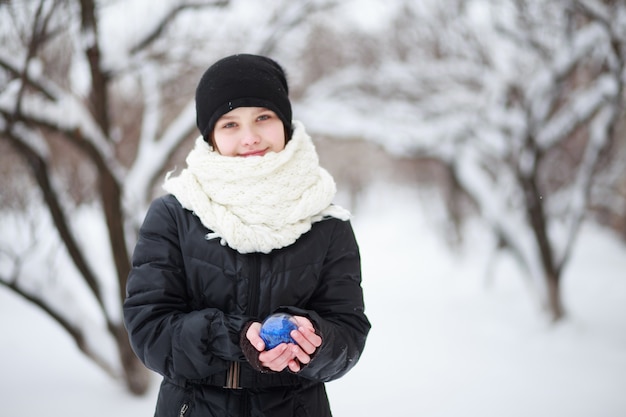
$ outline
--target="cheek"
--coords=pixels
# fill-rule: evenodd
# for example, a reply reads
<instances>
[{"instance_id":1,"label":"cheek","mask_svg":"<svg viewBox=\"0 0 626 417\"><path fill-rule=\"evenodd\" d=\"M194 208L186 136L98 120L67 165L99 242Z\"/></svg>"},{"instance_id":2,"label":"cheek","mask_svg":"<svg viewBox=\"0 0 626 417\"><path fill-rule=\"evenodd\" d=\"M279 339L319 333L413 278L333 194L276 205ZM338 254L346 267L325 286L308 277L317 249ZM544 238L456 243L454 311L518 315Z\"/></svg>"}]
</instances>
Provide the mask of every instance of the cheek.
<instances>
[{"instance_id":1,"label":"cheek","mask_svg":"<svg viewBox=\"0 0 626 417\"><path fill-rule=\"evenodd\" d=\"M222 137L218 135L213 137L213 145L215 150L220 154L226 156L230 156L234 155L236 146L236 142L231 139Z\"/></svg>"},{"instance_id":2,"label":"cheek","mask_svg":"<svg viewBox=\"0 0 626 417\"><path fill-rule=\"evenodd\" d=\"M282 150L286 144L286 132L281 122L279 126L277 126L273 127L271 134L275 147L279 148Z\"/></svg>"}]
</instances>

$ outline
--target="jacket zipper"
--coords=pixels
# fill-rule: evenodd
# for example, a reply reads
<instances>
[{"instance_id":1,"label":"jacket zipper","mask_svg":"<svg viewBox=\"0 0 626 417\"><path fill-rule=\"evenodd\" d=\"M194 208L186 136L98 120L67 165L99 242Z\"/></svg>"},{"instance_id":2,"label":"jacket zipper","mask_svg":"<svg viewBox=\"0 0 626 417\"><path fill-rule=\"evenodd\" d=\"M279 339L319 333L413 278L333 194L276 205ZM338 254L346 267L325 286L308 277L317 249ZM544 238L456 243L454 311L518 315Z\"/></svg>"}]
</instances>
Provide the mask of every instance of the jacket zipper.
<instances>
[{"instance_id":1,"label":"jacket zipper","mask_svg":"<svg viewBox=\"0 0 626 417\"><path fill-rule=\"evenodd\" d=\"M249 280L248 304L246 310L247 315L257 317L259 313L258 311L260 287L260 277L259 254L251 254L251 264Z\"/></svg>"},{"instance_id":2,"label":"jacket zipper","mask_svg":"<svg viewBox=\"0 0 626 417\"><path fill-rule=\"evenodd\" d=\"M247 316L258 317L258 311L260 288L260 271L258 254L253 254L249 256L250 262L250 268L248 280L248 302L245 310ZM236 362L231 362L226 374L226 380L224 388L231 389L241 389L240 382L240 375L241 371L240 367L240 363L235 361ZM183 417L182 409L180 417Z\"/></svg>"},{"instance_id":3,"label":"jacket zipper","mask_svg":"<svg viewBox=\"0 0 626 417\"><path fill-rule=\"evenodd\" d=\"M189 408L189 405L186 403L184 403L181 408L180 410L179 417L184 417L185 414Z\"/></svg>"},{"instance_id":4,"label":"jacket zipper","mask_svg":"<svg viewBox=\"0 0 626 417\"><path fill-rule=\"evenodd\" d=\"M260 273L260 254L252 254L252 265L250 278L249 301L247 308L249 316L258 317L259 313L260 281L261 280ZM243 416L251 416L250 407L250 400L249 391L245 389L243 400Z\"/></svg>"}]
</instances>

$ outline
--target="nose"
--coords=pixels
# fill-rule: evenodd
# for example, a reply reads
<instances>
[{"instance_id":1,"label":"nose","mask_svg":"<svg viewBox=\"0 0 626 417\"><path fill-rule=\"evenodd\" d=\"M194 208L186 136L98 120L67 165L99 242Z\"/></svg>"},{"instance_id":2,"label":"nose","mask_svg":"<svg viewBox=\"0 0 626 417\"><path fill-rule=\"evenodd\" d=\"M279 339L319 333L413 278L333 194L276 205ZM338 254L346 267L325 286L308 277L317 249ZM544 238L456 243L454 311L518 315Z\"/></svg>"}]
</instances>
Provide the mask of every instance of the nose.
<instances>
[{"instance_id":1,"label":"nose","mask_svg":"<svg viewBox=\"0 0 626 417\"><path fill-rule=\"evenodd\" d=\"M249 126L244 130L242 140L242 144L245 146L251 146L259 143L261 139L261 138L258 132L253 126Z\"/></svg>"}]
</instances>

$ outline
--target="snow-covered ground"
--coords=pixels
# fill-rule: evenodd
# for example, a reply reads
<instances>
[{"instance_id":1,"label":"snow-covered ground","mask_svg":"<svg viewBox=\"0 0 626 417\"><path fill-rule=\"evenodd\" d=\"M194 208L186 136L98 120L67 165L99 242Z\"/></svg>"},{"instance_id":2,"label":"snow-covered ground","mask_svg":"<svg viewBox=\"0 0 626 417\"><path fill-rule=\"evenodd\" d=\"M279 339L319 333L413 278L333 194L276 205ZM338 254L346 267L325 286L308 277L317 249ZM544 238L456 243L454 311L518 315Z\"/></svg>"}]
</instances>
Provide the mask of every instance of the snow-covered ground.
<instances>
[{"instance_id":1,"label":"snow-covered ground","mask_svg":"<svg viewBox=\"0 0 626 417\"><path fill-rule=\"evenodd\" d=\"M353 221L361 245L367 310L373 326L365 353L357 367L343 379L327 384L335 417L370 416L475 417L619 417L626 414L626 248L610 234L588 225L584 230L564 281L564 299L571 317L561 324L551 325L542 316L527 282L504 257L497 265L493 279L487 280L483 271L491 239L475 230L469 232L466 249L451 254L432 225L437 222L436 208L427 215L409 192L381 196L379 191L364 199ZM42 313L0 287L0 416L23 417L54 416L125 417L152 416L157 386L157 378L150 393L142 398L133 398L78 353L70 338Z\"/></svg>"}]
</instances>

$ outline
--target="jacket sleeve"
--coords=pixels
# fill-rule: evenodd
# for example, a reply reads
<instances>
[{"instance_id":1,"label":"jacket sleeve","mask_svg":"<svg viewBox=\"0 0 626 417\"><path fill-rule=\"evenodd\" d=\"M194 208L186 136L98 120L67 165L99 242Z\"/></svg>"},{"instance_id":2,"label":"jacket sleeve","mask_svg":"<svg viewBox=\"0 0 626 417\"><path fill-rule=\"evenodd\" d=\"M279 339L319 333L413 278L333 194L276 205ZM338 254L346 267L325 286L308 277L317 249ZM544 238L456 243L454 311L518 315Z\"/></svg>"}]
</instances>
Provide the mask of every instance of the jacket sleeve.
<instances>
[{"instance_id":1,"label":"jacket sleeve","mask_svg":"<svg viewBox=\"0 0 626 417\"><path fill-rule=\"evenodd\" d=\"M132 268L128 278L126 296L123 308L125 323L133 350L147 367L165 376L176 379L202 379L227 368L229 360L240 360L239 335L242 328L251 318L225 314L217 309L193 310L189 304L183 259L178 232L178 218L162 197L154 201L150 207L140 231L132 260Z\"/></svg>"},{"instance_id":2,"label":"jacket sleeve","mask_svg":"<svg viewBox=\"0 0 626 417\"><path fill-rule=\"evenodd\" d=\"M361 270L359 249L350 222L346 221L332 220L336 223L322 270L320 283L305 309L286 307L281 310L297 315L304 315L311 320L322 338L322 344L309 363L297 374L305 378L324 382L336 379L344 375L357 363L364 348L367 335L371 326L364 312L364 303L361 282Z\"/></svg>"}]
</instances>

